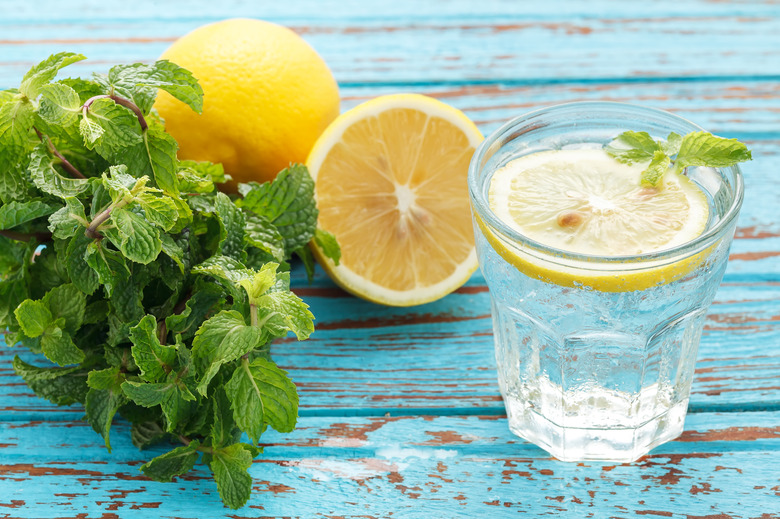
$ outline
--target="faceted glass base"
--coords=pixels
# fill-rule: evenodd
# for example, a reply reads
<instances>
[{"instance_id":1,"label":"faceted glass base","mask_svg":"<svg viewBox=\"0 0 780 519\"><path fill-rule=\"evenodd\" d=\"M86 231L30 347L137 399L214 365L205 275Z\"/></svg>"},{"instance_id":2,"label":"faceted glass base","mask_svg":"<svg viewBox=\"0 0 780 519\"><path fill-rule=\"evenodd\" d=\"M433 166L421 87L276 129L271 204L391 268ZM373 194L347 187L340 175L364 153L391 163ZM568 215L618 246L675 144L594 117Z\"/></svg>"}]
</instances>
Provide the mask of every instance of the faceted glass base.
<instances>
[{"instance_id":1,"label":"faceted glass base","mask_svg":"<svg viewBox=\"0 0 780 519\"><path fill-rule=\"evenodd\" d=\"M585 460L619 462L623 463L635 461L657 446L678 437L682 432L688 403L687 399L672 406L664 413L646 422L631 428L598 428L578 427L575 420L566 420L563 425L556 424L514 398L510 397L504 400L508 414L510 431L546 450L557 459L564 461L581 461ZM588 420L581 417L576 421Z\"/></svg>"}]
</instances>

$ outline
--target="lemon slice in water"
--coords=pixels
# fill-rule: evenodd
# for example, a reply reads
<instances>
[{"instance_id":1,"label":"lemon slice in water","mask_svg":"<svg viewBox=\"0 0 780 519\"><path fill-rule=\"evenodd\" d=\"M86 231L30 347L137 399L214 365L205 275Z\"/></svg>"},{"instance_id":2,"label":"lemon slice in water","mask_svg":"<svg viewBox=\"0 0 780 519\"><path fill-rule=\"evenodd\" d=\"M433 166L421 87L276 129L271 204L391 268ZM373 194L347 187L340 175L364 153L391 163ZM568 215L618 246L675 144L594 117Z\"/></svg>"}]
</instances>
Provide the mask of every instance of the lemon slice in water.
<instances>
[{"instance_id":1,"label":"lemon slice in water","mask_svg":"<svg viewBox=\"0 0 780 519\"><path fill-rule=\"evenodd\" d=\"M668 173L659 189L640 186L641 173L646 164L627 165L618 162L601 149L549 150L527 155L511 161L494 173L489 190L489 207L507 226L532 240L552 248L577 254L605 257L638 256L669 249L693 240L706 228L709 216L708 201L701 189L685 176ZM657 284L666 283L683 275L700 263L702 256L698 255L675 262L657 266L633 262L615 263L605 271L593 263L578 264L564 260L548 262L499 238L478 222L493 247L506 259L528 275L567 286L586 286L605 291L641 290Z\"/></svg>"}]
</instances>

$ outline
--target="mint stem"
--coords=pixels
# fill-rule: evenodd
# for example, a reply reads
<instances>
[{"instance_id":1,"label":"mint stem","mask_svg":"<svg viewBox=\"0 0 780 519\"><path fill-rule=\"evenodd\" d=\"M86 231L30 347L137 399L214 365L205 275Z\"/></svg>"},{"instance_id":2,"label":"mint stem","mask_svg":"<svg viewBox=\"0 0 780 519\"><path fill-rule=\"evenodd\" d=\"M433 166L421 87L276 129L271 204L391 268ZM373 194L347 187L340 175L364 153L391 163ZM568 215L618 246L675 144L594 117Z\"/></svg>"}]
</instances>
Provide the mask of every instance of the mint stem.
<instances>
[{"instance_id":1,"label":"mint stem","mask_svg":"<svg viewBox=\"0 0 780 519\"><path fill-rule=\"evenodd\" d=\"M98 215L90 224L85 231L85 235L90 238L95 239L102 239L102 235L96 229L110 217L113 206L109 206L109 207Z\"/></svg>"},{"instance_id":2,"label":"mint stem","mask_svg":"<svg viewBox=\"0 0 780 519\"><path fill-rule=\"evenodd\" d=\"M45 141L49 149L61 162L63 168L74 177L82 179L88 178L84 175L67 160L56 148L49 137L42 134L37 128L33 127L39 139L43 142Z\"/></svg>"},{"instance_id":3,"label":"mint stem","mask_svg":"<svg viewBox=\"0 0 780 519\"><path fill-rule=\"evenodd\" d=\"M142 132L147 132L148 126L143 113L138 106L137 106L131 101L125 98L112 94L105 94L103 95L93 96L84 103L82 107L85 112L89 110L89 108L94 101L105 98L113 100L114 102L131 110L137 116Z\"/></svg>"}]
</instances>

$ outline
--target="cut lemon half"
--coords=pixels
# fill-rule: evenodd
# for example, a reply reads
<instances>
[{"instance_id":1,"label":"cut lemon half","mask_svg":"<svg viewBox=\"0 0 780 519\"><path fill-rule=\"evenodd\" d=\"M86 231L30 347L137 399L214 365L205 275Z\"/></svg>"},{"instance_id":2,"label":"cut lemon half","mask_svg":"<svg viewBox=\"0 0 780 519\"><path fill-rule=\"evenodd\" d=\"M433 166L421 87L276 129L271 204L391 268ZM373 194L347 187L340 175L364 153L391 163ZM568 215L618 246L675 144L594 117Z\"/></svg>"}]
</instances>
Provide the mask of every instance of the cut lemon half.
<instances>
[{"instance_id":1,"label":"cut lemon half","mask_svg":"<svg viewBox=\"0 0 780 519\"><path fill-rule=\"evenodd\" d=\"M545 246L575 254L611 258L648 255L692 241L706 228L709 216L708 201L701 189L685 176L668 173L659 189L640 186L641 173L647 164L626 165L618 162L601 149L573 149L538 152L511 161L494 173L489 189L488 200L491 209L502 222L522 235ZM504 258L526 274L567 286L586 286L605 291L640 290L676 279L693 269L704 258L701 254L661 265L638 261L612 262L605 271L595 262L578 262L561 258L539 259L545 255L520 248L499 238L480 221L479 225L492 245Z\"/></svg>"},{"instance_id":2,"label":"cut lemon half","mask_svg":"<svg viewBox=\"0 0 780 519\"><path fill-rule=\"evenodd\" d=\"M347 291L371 301L394 306L410 306L439 299L462 285L477 268L477 264L467 186L469 160L483 137L474 124L460 111L432 98L415 94L401 94L380 97L362 104L339 116L319 138L308 158L307 165L316 183L316 196L319 213L318 226L334 234L343 252L338 266L315 245L311 245L316 258L333 280Z\"/></svg>"}]
</instances>

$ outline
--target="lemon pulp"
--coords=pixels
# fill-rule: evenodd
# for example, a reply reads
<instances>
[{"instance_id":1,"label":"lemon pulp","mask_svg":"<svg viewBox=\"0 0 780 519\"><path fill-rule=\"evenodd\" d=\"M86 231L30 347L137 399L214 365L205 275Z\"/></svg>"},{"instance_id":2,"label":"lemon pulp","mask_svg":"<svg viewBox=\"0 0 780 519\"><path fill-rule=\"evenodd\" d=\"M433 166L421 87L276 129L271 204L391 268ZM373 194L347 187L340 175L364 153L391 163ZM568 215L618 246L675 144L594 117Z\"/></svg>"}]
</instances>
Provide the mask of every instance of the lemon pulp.
<instances>
[{"instance_id":1,"label":"lemon pulp","mask_svg":"<svg viewBox=\"0 0 780 519\"><path fill-rule=\"evenodd\" d=\"M501 221L517 232L545 246L571 253L603 257L637 256L666 250L693 240L706 228L709 216L708 201L701 189L685 176L668 173L659 189L640 186L641 173L647 164L626 165L618 162L601 149L572 149L539 152L514 159L496 171L491 180L488 197L490 208ZM706 257L703 253L674 262L661 265L635 263L613 264L607 270L600 270L598 265L557 258L540 259L542 255L527 251L499 237L478 220L481 230L493 247L508 261L528 275L566 286L586 286L605 291L639 290L676 279L694 268Z\"/></svg>"}]
</instances>

